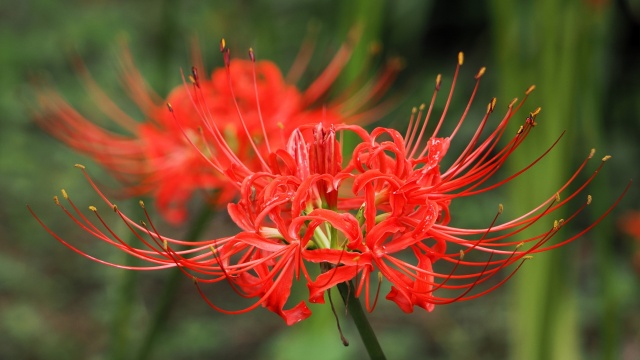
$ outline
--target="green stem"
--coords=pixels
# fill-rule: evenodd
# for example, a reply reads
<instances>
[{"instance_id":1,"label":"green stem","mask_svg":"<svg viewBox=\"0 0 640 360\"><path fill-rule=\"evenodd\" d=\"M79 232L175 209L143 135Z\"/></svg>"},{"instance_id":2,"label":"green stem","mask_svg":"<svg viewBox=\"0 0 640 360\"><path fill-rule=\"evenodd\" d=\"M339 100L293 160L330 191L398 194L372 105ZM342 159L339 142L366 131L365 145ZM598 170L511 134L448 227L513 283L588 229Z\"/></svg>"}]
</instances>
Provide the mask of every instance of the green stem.
<instances>
[{"instance_id":1,"label":"green stem","mask_svg":"<svg viewBox=\"0 0 640 360\"><path fill-rule=\"evenodd\" d=\"M111 318L110 331L110 341L109 358L113 360L121 360L127 358L127 350L129 346L130 331L129 322L133 312L134 296L137 283L138 272L134 271L124 271L119 278L116 294L115 307L113 311L115 315ZM125 265L130 266L134 266L138 263L137 259L127 257L125 261ZM128 243L132 243L131 239Z\"/></svg>"},{"instance_id":2,"label":"green stem","mask_svg":"<svg viewBox=\"0 0 640 360\"><path fill-rule=\"evenodd\" d=\"M386 359L386 358L376 336L368 320L360 302L359 299L354 296L353 288L353 284L341 283L338 286L339 291L356 326L367 351L371 359Z\"/></svg>"},{"instance_id":3,"label":"green stem","mask_svg":"<svg viewBox=\"0 0 640 360\"><path fill-rule=\"evenodd\" d=\"M138 271L124 271L119 273L115 290L116 297L113 302L114 306L112 311L113 315L110 320L110 343L107 357L112 360L124 360L129 358L128 353L131 335L131 328L130 324L132 316L134 312L135 296L135 291L137 288ZM139 259L123 254L123 265L135 267L140 264ZM125 241L130 245L136 241L135 235L131 234Z\"/></svg>"},{"instance_id":4,"label":"green stem","mask_svg":"<svg viewBox=\"0 0 640 360\"><path fill-rule=\"evenodd\" d=\"M175 301L180 283L184 275L179 269L172 269L166 281L163 293L154 313L153 319L145 335L137 357L136 358L141 360L150 358L157 335L162 331L166 324L168 319L168 315ZM211 206L205 204L193 223L185 239L187 241L194 241L201 234L214 211Z\"/></svg>"}]
</instances>

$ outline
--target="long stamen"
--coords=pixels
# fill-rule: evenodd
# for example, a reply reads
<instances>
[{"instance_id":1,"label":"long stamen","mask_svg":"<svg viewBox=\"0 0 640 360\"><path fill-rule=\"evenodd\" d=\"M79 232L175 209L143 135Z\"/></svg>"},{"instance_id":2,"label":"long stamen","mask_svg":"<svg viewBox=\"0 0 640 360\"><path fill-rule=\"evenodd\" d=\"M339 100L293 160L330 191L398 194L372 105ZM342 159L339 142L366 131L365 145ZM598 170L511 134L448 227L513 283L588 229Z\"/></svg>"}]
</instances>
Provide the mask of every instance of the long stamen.
<instances>
[{"instance_id":1,"label":"long stamen","mask_svg":"<svg viewBox=\"0 0 640 360\"><path fill-rule=\"evenodd\" d=\"M256 156L262 165L264 170L269 168L267 164L262 156L261 152L255 143L253 137L248 128L245 120L237 100L232 80L230 69L230 51L228 47L226 47L226 43L223 38L220 43L220 50L223 54L225 67L227 76L228 85L231 95L235 109L243 129L246 137L254 151Z\"/></svg>"},{"instance_id":2,"label":"long stamen","mask_svg":"<svg viewBox=\"0 0 640 360\"><path fill-rule=\"evenodd\" d=\"M254 90L256 101L256 106L262 131L263 132L263 136L267 150L267 153L271 153L271 149L268 136L265 127L264 119L263 119L260 100L259 97L257 76L256 71L255 57L254 52L251 47L249 50L249 56L252 63L252 69Z\"/></svg>"}]
</instances>

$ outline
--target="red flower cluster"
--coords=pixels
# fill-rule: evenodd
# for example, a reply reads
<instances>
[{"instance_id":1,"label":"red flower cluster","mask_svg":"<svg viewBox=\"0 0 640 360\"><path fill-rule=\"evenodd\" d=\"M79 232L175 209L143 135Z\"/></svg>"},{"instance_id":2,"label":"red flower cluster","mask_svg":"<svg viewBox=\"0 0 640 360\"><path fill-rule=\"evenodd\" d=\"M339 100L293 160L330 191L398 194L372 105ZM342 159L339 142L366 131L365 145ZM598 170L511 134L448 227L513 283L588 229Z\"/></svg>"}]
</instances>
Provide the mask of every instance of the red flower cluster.
<instances>
[{"instance_id":1,"label":"red flower cluster","mask_svg":"<svg viewBox=\"0 0 640 360\"><path fill-rule=\"evenodd\" d=\"M214 70L208 79L200 78L195 66L190 77L194 89L184 86L177 86L164 101L146 87L128 52L122 57L124 86L144 116L144 121L136 121L104 94L85 69L81 68L89 90L100 109L125 132L112 131L113 126L103 127L85 118L53 91L43 91L39 94L40 114L36 119L39 125L75 150L90 157L103 166L125 185L125 196L152 195L164 219L175 224L183 222L187 217L186 204L196 190L209 190L204 193L211 204L224 206L237 195L236 189L224 176L207 166L207 161L191 148L191 142L204 149L200 133L205 118L219 128L237 158L252 170L260 169L251 142L261 151L270 151L264 135L269 132L271 145L277 149L298 125L309 123L335 123L371 121L373 113L360 112L361 107L384 93L398 71L398 63L392 60L376 80L362 86L360 97L338 102L323 103L322 99L350 57L352 43L346 43L339 51L323 73L304 92L287 83L277 66L269 61L256 61L251 50L249 60L230 60L228 49L223 45L226 66ZM166 110L166 103L174 105L180 126Z\"/></svg>"},{"instance_id":2,"label":"red flower cluster","mask_svg":"<svg viewBox=\"0 0 640 360\"><path fill-rule=\"evenodd\" d=\"M484 71L480 70L467 108L452 132L446 136L439 135L451 98L462 59L461 53L444 111L430 136L425 132L441 83L439 75L430 107L414 109L406 135L390 128L377 128L370 132L356 125L297 124L283 147L261 147L250 139L251 131L246 130L249 151L253 151L261 168L237 155L238 148L224 137L224 128L204 112L206 98L196 91L195 110L204 120L202 143L191 142L211 168L223 173L239 189L240 199L228 205L228 213L241 230L236 235L191 243L161 236L149 220L141 225L122 214L86 176L104 200L123 220L140 241L139 246L132 246L121 240L107 225L95 207L90 207L106 230L101 230L78 210L65 193L71 209L55 201L74 221L93 236L131 255L147 261L148 265L128 269L149 270L176 267L195 280L199 292L212 307L226 313L241 313L262 306L279 315L290 325L307 318L311 313L304 300L285 310L294 278L308 285L310 302L324 302L324 293L339 283L350 282L355 295L364 297L369 312L375 307L382 280L392 285L386 297L406 312L412 312L416 305L430 311L437 305L475 298L495 289L505 282L531 254L553 249L575 240L598 222L558 242L551 243L550 239L592 201L590 196L585 196L582 205L566 219L549 220L556 211L580 194L599 171L608 156L585 182L572 191L567 189L593 156L593 150L563 187L537 207L517 218L500 223L501 205L493 222L484 229L466 229L449 225L456 215L450 213L450 204L459 198L470 197L499 187L526 171L550 150L543 152L538 159L512 175L495 181L494 175L525 139L535 125L539 109L529 114L520 128L509 141L503 141L507 126L524 102L512 101L494 131L483 134L496 105L495 98L489 103L485 115L465 149L444 170L442 162L466 117ZM251 306L238 310L223 310L206 296L201 285L227 281L240 296L256 299ZM181 109L174 103L169 109L188 138L189 125L182 122L182 115L191 110ZM358 139L350 157L345 156L341 139L345 132ZM549 223L546 231L531 237L521 236L522 231L541 221ZM38 219L45 228L62 243L85 256L102 263L59 237ZM243 126L267 126L263 118L253 124L244 116ZM504 279L492 280L505 267L512 270ZM318 276L308 270L309 264L319 264L322 271ZM265 144L271 142L270 131L265 130ZM203 88L195 78L195 88Z\"/></svg>"},{"instance_id":3,"label":"red flower cluster","mask_svg":"<svg viewBox=\"0 0 640 360\"><path fill-rule=\"evenodd\" d=\"M623 215L619 221L618 225L621 230L626 234L632 237L635 241L633 245L632 265L637 274L640 275L640 212L636 210L634 211L630 211Z\"/></svg>"}]
</instances>

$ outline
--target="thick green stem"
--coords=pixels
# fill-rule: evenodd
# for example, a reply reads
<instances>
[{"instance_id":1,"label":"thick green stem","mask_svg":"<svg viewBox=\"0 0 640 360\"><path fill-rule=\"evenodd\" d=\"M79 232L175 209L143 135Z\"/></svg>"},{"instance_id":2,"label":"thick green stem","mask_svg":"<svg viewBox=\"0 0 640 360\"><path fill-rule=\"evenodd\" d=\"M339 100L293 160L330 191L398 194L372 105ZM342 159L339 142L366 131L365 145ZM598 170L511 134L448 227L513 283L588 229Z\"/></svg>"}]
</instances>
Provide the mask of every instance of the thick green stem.
<instances>
[{"instance_id":1,"label":"thick green stem","mask_svg":"<svg viewBox=\"0 0 640 360\"><path fill-rule=\"evenodd\" d=\"M166 325L169 313L176 298L180 283L184 276L182 272L178 269L172 269L166 281L163 293L157 306L151 323L143 340L138 354L137 359L147 359L151 356L154 344L158 335ZM202 232L205 228L208 221L213 213L213 209L208 205L204 205L202 209L194 221L185 239L187 241L194 241Z\"/></svg>"},{"instance_id":2,"label":"thick green stem","mask_svg":"<svg viewBox=\"0 0 640 360\"><path fill-rule=\"evenodd\" d=\"M376 336L368 320L360 302L354 295L352 284L341 283L338 284L338 288L348 310L355 323L367 351L371 359L386 359L386 358Z\"/></svg>"}]
</instances>

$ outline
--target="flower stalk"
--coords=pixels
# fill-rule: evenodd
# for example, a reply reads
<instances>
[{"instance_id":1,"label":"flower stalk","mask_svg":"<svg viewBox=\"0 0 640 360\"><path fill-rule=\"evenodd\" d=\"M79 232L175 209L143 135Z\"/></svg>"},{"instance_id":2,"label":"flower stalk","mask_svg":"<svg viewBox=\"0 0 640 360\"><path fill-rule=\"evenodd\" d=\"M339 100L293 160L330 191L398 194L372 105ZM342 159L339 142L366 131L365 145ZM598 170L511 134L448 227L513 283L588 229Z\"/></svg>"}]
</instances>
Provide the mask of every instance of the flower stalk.
<instances>
[{"instance_id":1,"label":"flower stalk","mask_svg":"<svg viewBox=\"0 0 640 360\"><path fill-rule=\"evenodd\" d=\"M150 324L144 336L136 358L140 360L149 359L152 354L153 347L157 337L166 325L170 311L177 297L179 285L184 278L182 272L177 269L171 269L167 278L160 298L160 302L156 307ZM185 241L196 241L201 235L212 216L215 212L211 206L204 205L195 218L188 232L185 237Z\"/></svg>"},{"instance_id":2,"label":"flower stalk","mask_svg":"<svg viewBox=\"0 0 640 360\"><path fill-rule=\"evenodd\" d=\"M369 356L373 360L381 360L386 359L386 357L362 306L359 299L354 296L353 283L349 282L347 283L341 283L337 285L339 291L347 309L354 322Z\"/></svg>"}]
</instances>

